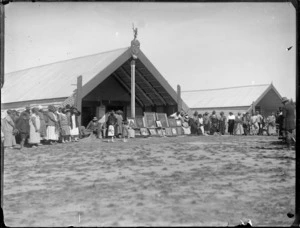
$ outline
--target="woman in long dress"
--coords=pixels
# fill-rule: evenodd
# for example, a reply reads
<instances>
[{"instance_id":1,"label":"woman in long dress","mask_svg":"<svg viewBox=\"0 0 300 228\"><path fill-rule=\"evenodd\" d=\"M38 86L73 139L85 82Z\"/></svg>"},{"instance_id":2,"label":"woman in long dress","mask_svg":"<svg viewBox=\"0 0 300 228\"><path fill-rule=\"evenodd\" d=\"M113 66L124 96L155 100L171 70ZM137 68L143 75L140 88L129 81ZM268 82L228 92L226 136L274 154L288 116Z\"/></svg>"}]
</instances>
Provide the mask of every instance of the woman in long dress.
<instances>
[{"instance_id":1,"label":"woman in long dress","mask_svg":"<svg viewBox=\"0 0 300 228\"><path fill-rule=\"evenodd\" d=\"M271 117L270 115L267 119L267 131L268 135L275 135L277 134L276 129L276 118L274 112L272 112Z\"/></svg>"},{"instance_id":2,"label":"woman in long dress","mask_svg":"<svg viewBox=\"0 0 300 228\"><path fill-rule=\"evenodd\" d=\"M71 107L71 113L70 117L71 129L70 133L71 135L72 141L78 142L79 136L79 129L78 116L80 116L81 113L74 107Z\"/></svg>"},{"instance_id":3,"label":"woman in long dress","mask_svg":"<svg viewBox=\"0 0 300 228\"><path fill-rule=\"evenodd\" d=\"M42 106L39 106L39 110L38 113L40 121L40 134L41 140L42 140L46 139L47 134L46 129L46 125L44 117L44 112L43 114Z\"/></svg>"},{"instance_id":4,"label":"woman in long dress","mask_svg":"<svg viewBox=\"0 0 300 228\"><path fill-rule=\"evenodd\" d=\"M244 133L243 126L243 122L241 113L238 113L238 114L235 119L235 123L234 132L235 135L243 135Z\"/></svg>"},{"instance_id":5,"label":"woman in long dress","mask_svg":"<svg viewBox=\"0 0 300 228\"><path fill-rule=\"evenodd\" d=\"M235 117L232 112L229 112L228 121L228 131L230 135L233 135L235 123Z\"/></svg>"},{"instance_id":6,"label":"woman in long dress","mask_svg":"<svg viewBox=\"0 0 300 228\"><path fill-rule=\"evenodd\" d=\"M215 111L213 111L211 116L210 117L211 126L210 127L210 134L213 135L214 135L214 133L219 131L219 121L218 119Z\"/></svg>"},{"instance_id":7,"label":"woman in long dress","mask_svg":"<svg viewBox=\"0 0 300 228\"><path fill-rule=\"evenodd\" d=\"M62 143L69 142L71 141L70 125L68 116L66 114L66 110L67 109L63 108L61 113L59 117L60 117L59 122L60 120L60 128L61 128L60 130L62 139Z\"/></svg>"},{"instance_id":8,"label":"woman in long dress","mask_svg":"<svg viewBox=\"0 0 300 228\"><path fill-rule=\"evenodd\" d=\"M30 129L28 143L34 147L41 145L40 143L41 139L40 134L40 119L38 114L38 110L37 108L33 108L32 111L32 113L30 117L29 123Z\"/></svg>"},{"instance_id":9,"label":"woman in long dress","mask_svg":"<svg viewBox=\"0 0 300 228\"><path fill-rule=\"evenodd\" d=\"M4 147L7 148L14 148L16 145L16 141L14 133L14 129L16 129L14 122L11 116L12 115L11 110L8 110L5 119L4 117L2 122L1 120L1 126L3 130L4 136Z\"/></svg>"},{"instance_id":10,"label":"woman in long dress","mask_svg":"<svg viewBox=\"0 0 300 228\"><path fill-rule=\"evenodd\" d=\"M50 144L56 143L58 140L58 133L57 126L58 121L56 116L55 113L56 109L53 105L49 105L48 107L47 118L47 135L46 139L48 140Z\"/></svg>"},{"instance_id":11,"label":"woman in long dress","mask_svg":"<svg viewBox=\"0 0 300 228\"><path fill-rule=\"evenodd\" d=\"M225 133L226 127L226 116L224 116L224 112L222 111L220 112L219 125L219 130L222 135L226 134Z\"/></svg>"},{"instance_id":12,"label":"woman in long dress","mask_svg":"<svg viewBox=\"0 0 300 228\"><path fill-rule=\"evenodd\" d=\"M123 131L122 130L123 125L122 127L123 120L122 113L122 112L123 111L119 110L115 113L117 114L115 115L117 119L116 130L116 137L120 137L121 136Z\"/></svg>"}]
</instances>

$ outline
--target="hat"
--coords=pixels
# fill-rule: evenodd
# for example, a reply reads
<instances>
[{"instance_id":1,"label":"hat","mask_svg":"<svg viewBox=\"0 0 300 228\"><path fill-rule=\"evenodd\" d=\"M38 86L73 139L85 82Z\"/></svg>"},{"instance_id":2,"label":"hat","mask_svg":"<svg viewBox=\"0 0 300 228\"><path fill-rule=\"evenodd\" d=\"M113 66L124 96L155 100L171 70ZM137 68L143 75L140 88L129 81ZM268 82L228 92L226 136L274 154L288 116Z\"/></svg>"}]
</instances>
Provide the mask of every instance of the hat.
<instances>
[{"instance_id":1,"label":"hat","mask_svg":"<svg viewBox=\"0 0 300 228\"><path fill-rule=\"evenodd\" d=\"M98 120L97 117L95 117L92 119L97 121Z\"/></svg>"},{"instance_id":2,"label":"hat","mask_svg":"<svg viewBox=\"0 0 300 228\"><path fill-rule=\"evenodd\" d=\"M206 112L205 111L204 115L208 115L210 113Z\"/></svg>"},{"instance_id":3,"label":"hat","mask_svg":"<svg viewBox=\"0 0 300 228\"><path fill-rule=\"evenodd\" d=\"M282 103L284 103L288 101L288 98L287 97L283 97L282 99Z\"/></svg>"},{"instance_id":4,"label":"hat","mask_svg":"<svg viewBox=\"0 0 300 228\"><path fill-rule=\"evenodd\" d=\"M40 110L43 108L40 104L38 107L39 111Z\"/></svg>"}]
</instances>

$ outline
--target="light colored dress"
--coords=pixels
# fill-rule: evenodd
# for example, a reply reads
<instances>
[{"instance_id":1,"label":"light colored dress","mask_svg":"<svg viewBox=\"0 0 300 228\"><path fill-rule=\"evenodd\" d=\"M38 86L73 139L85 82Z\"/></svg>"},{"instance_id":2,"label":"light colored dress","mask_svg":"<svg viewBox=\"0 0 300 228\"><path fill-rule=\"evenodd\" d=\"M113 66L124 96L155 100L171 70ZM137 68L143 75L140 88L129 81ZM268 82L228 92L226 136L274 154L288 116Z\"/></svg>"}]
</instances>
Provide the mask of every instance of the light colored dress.
<instances>
[{"instance_id":1,"label":"light colored dress","mask_svg":"<svg viewBox=\"0 0 300 228\"><path fill-rule=\"evenodd\" d=\"M33 113L30 118L29 123L30 129L28 143L31 144L39 144L41 140L40 134L39 129L40 131L40 120L39 115L37 115L34 113ZM36 132L36 130L37 128L38 132ZM34 122L35 124L35 126L34 127Z\"/></svg>"},{"instance_id":2,"label":"light colored dress","mask_svg":"<svg viewBox=\"0 0 300 228\"><path fill-rule=\"evenodd\" d=\"M268 134L271 135L275 135L277 134L276 129L276 120L275 116L271 115L273 116L269 116L267 120L268 124L267 131L268 129Z\"/></svg>"},{"instance_id":3,"label":"light colored dress","mask_svg":"<svg viewBox=\"0 0 300 228\"><path fill-rule=\"evenodd\" d=\"M59 135L58 134L58 130L57 132L56 127L54 123L51 123L53 124L47 126L47 135L46 139L49 140L54 140L54 141L58 140ZM57 117L54 113L50 112L48 114L50 118L50 115L52 119L53 117L53 120L57 121Z\"/></svg>"},{"instance_id":4,"label":"light colored dress","mask_svg":"<svg viewBox=\"0 0 300 228\"><path fill-rule=\"evenodd\" d=\"M73 113L73 115L71 115L72 127L70 132L71 136L78 136L79 134L79 129L77 125L76 124L76 117Z\"/></svg>"},{"instance_id":5,"label":"light colored dress","mask_svg":"<svg viewBox=\"0 0 300 228\"><path fill-rule=\"evenodd\" d=\"M59 117L60 118L60 122L61 132L62 136L68 136L72 133L70 133L70 128L68 119L67 115L66 115L63 113L61 113Z\"/></svg>"},{"instance_id":6,"label":"light colored dress","mask_svg":"<svg viewBox=\"0 0 300 228\"><path fill-rule=\"evenodd\" d=\"M12 119L8 114L4 119L1 119L1 128L4 134L4 147L11 147L16 145L16 142L14 134L13 136L14 123Z\"/></svg>"},{"instance_id":7,"label":"light colored dress","mask_svg":"<svg viewBox=\"0 0 300 228\"><path fill-rule=\"evenodd\" d=\"M236 116L235 121L236 126L235 124L235 130L234 134L237 135L243 135L244 133L244 131L242 123L243 123L242 120L242 116L238 116L240 115Z\"/></svg>"}]
</instances>

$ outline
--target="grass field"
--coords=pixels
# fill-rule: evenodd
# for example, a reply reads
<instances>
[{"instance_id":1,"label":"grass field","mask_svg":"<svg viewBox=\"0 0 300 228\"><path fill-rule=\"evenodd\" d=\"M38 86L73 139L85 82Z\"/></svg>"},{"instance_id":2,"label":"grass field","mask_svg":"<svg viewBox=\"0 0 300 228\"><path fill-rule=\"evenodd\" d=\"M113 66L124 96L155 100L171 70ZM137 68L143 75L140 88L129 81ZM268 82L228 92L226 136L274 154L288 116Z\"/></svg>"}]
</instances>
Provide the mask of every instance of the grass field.
<instances>
[{"instance_id":1,"label":"grass field","mask_svg":"<svg viewBox=\"0 0 300 228\"><path fill-rule=\"evenodd\" d=\"M205 137L189 136L182 137L148 138L137 138L124 142L120 140L113 143L88 138L76 143L50 145L37 148L27 148L21 151L15 149L5 150L4 181L4 221L7 226L146 226L228 226L238 225L241 219L251 219L254 226L290 226L294 220L285 215L294 210L295 188L295 151L288 151L279 142L275 136L209 136Z\"/></svg>"}]
</instances>

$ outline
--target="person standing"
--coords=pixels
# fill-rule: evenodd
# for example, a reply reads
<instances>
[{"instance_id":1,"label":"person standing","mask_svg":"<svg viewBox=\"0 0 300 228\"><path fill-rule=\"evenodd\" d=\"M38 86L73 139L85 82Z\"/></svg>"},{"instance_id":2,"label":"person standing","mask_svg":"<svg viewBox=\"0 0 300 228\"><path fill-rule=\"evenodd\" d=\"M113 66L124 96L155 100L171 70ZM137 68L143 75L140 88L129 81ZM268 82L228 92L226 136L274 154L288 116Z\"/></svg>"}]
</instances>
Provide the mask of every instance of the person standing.
<instances>
[{"instance_id":1,"label":"person standing","mask_svg":"<svg viewBox=\"0 0 300 228\"><path fill-rule=\"evenodd\" d=\"M283 127L285 134L286 142L288 146L289 149L291 149L291 145L293 136L292 135L295 128L296 123L295 116L295 107L291 99L290 100L285 97L283 97L282 100L283 106L284 104L283 111L283 116L284 118Z\"/></svg>"},{"instance_id":2,"label":"person standing","mask_svg":"<svg viewBox=\"0 0 300 228\"><path fill-rule=\"evenodd\" d=\"M79 127L78 116L82 115L81 114L81 112L76 108L72 106L71 109L71 119L70 117L71 125L71 133L70 131L71 135L72 141L78 142L79 134Z\"/></svg>"},{"instance_id":3,"label":"person standing","mask_svg":"<svg viewBox=\"0 0 300 228\"><path fill-rule=\"evenodd\" d=\"M49 105L48 107L47 118L47 135L46 139L48 140L50 144L57 143L58 139L58 128L57 130L58 125L58 121L57 117L55 113L56 109L53 105Z\"/></svg>"},{"instance_id":4,"label":"person standing","mask_svg":"<svg viewBox=\"0 0 300 228\"><path fill-rule=\"evenodd\" d=\"M206 135L204 136L208 135L204 132L203 117L202 114L198 114L198 134L202 135Z\"/></svg>"},{"instance_id":5,"label":"person standing","mask_svg":"<svg viewBox=\"0 0 300 228\"><path fill-rule=\"evenodd\" d=\"M242 119L243 125L244 135L249 135L250 133L251 122L251 118L249 112L247 112L243 114L243 118Z\"/></svg>"},{"instance_id":6,"label":"person standing","mask_svg":"<svg viewBox=\"0 0 300 228\"><path fill-rule=\"evenodd\" d=\"M34 148L41 145L40 142L41 141L40 134L40 119L38 113L38 109L36 108L34 108L30 111L32 111L29 122L30 128L28 143L33 146L31 147Z\"/></svg>"},{"instance_id":7,"label":"person standing","mask_svg":"<svg viewBox=\"0 0 300 228\"><path fill-rule=\"evenodd\" d=\"M60 127L61 128L60 130L62 139L62 143L66 143L71 141L70 130L70 125L68 116L66 115L66 111L67 112L65 108L63 108L61 113L59 117Z\"/></svg>"},{"instance_id":8,"label":"person standing","mask_svg":"<svg viewBox=\"0 0 300 228\"><path fill-rule=\"evenodd\" d=\"M225 135L226 125L226 116L225 116L223 111L220 112L219 125L219 130L221 134L221 135Z\"/></svg>"},{"instance_id":9,"label":"person standing","mask_svg":"<svg viewBox=\"0 0 300 228\"><path fill-rule=\"evenodd\" d=\"M15 135L16 129L15 124L12 117L12 112L11 110L7 110L7 114L3 119L3 121L1 118L1 127L3 131L4 137L4 148L13 148L16 146L16 142Z\"/></svg>"},{"instance_id":10,"label":"person standing","mask_svg":"<svg viewBox=\"0 0 300 228\"><path fill-rule=\"evenodd\" d=\"M209 135L210 127L209 113L207 112L205 112L203 116L203 120L204 130L205 134Z\"/></svg>"},{"instance_id":11,"label":"person standing","mask_svg":"<svg viewBox=\"0 0 300 228\"><path fill-rule=\"evenodd\" d=\"M30 121L30 108L31 107L27 106L25 111L23 111L20 115L20 116L16 122L16 128L18 129L21 139L20 146L20 150L22 150L25 144L25 143L29 136L30 130L29 119Z\"/></svg>"},{"instance_id":12,"label":"person standing","mask_svg":"<svg viewBox=\"0 0 300 228\"><path fill-rule=\"evenodd\" d=\"M284 120L282 107L279 107L278 115L277 116L277 121L276 119L278 126L278 135L279 135L278 139L282 139L283 137L283 124Z\"/></svg>"},{"instance_id":13,"label":"person standing","mask_svg":"<svg viewBox=\"0 0 300 228\"><path fill-rule=\"evenodd\" d=\"M41 141L45 140L47 135L46 128L46 124L45 122L43 110L41 104L38 108L38 113L40 121L40 133Z\"/></svg>"},{"instance_id":14,"label":"person standing","mask_svg":"<svg viewBox=\"0 0 300 228\"><path fill-rule=\"evenodd\" d=\"M213 135L214 135L214 133L219 131L218 126L219 128L219 121L215 111L212 111L212 113L210 117L210 123L211 121L210 130L210 134Z\"/></svg>"},{"instance_id":15,"label":"person standing","mask_svg":"<svg viewBox=\"0 0 300 228\"><path fill-rule=\"evenodd\" d=\"M123 131L122 130L123 120L122 113L124 113L120 110L118 110L115 115L117 119L116 127L115 131L116 129L116 137L118 137L118 138L122 136Z\"/></svg>"},{"instance_id":16,"label":"person standing","mask_svg":"<svg viewBox=\"0 0 300 228\"><path fill-rule=\"evenodd\" d=\"M240 112L237 113L239 114L235 117L235 121L234 134L237 135L243 135L244 133L243 127L243 123L242 116Z\"/></svg>"},{"instance_id":17,"label":"person standing","mask_svg":"<svg viewBox=\"0 0 300 228\"><path fill-rule=\"evenodd\" d=\"M228 121L228 131L230 135L233 135L234 131L235 121L235 117L232 112L229 112Z\"/></svg>"},{"instance_id":18,"label":"person standing","mask_svg":"<svg viewBox=\"0 0 300 228\"><path fill-rule=\"evenodd\" d=\"M269 117L268 116L266 123L267 121L267 134L270 135L276 135L276 118L274 113L273 111Z\"/></svg>"},{"instance_id":19,"label":"person standing","mask_svg":"<svg viewBox=\"0 0 300 228\"><path fill-rule=\"evenodd\" d=\"M262 135L263 133L263 118L261 114L260 115L259 111L256 111L257 120L258 128L259 126L258 131L258 135Z\"/></svg>"},{"instance_id":20,"label":"person standing","mask_svg":"<svg viewBox=\"0 0 300 228\"><path fill-rule=\"evenodd\" d=\"M106 124L107 122L107 136L110 137L111 137L111 141L113 142L113 139L115 135L115 126L117 122L117 117L116 119L115 114L113 110L110 112L110 116L109 114Z\"/></svg>"}]
</instances>

